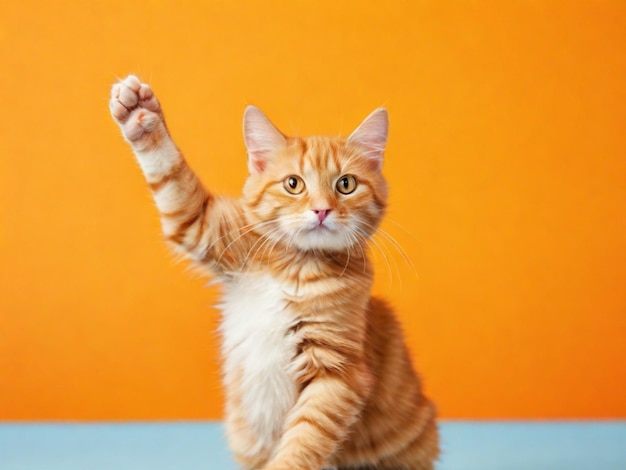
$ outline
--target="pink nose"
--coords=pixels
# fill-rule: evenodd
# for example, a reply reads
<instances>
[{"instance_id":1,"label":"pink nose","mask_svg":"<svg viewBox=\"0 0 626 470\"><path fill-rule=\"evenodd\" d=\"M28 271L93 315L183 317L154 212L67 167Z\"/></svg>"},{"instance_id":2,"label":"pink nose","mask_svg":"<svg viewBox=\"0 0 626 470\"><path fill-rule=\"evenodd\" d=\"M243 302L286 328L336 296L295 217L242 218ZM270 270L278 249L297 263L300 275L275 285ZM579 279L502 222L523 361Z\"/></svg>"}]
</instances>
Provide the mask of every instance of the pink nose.
<instances>
[{"instance_id":1,"label":"pink nose","mask_svg":"<svg viewBox=\"0 0 626 470\"><path fill-rule=\"evenodd\" d=\"M327 217L331 210L332 209L313 209L313 211L317 214L319 223L321 225Z\"/></svg>"}]
</instances>

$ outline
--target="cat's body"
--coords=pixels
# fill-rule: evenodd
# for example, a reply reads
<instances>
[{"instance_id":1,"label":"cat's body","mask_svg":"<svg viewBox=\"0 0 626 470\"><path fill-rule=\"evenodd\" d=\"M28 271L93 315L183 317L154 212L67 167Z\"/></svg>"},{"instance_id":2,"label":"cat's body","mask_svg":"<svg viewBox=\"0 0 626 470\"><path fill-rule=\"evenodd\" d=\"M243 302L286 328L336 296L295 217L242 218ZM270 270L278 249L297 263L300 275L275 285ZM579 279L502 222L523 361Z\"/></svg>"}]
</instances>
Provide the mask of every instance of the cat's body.
<instances>
[{"instance_id":1,"label":"cat's body","mask_svg":"<svg viewBox=\"0 0 626 470\"><path fill-rule=\"evenodd\" d=\"M288 138L279 133L258 109L249 107L243 120L250 172L241 200L214 196L203 187L170 138L158 103L149 87L132 75L112 88L111 111L133 149L154 195L166 239L198 264L205 267L224 284L221 327L228 441L238 461L250 469L316 470L323 467L399 469L432 469L439 450L434 406L422 393L419 378L413 370L398 322L386 304L371 297L372 268L366 254L365 241L375 232L386 206L386 186L380 171L387 130L386 111L377 109L348 139L318 137Z\"/></svg>"}]
</instances>

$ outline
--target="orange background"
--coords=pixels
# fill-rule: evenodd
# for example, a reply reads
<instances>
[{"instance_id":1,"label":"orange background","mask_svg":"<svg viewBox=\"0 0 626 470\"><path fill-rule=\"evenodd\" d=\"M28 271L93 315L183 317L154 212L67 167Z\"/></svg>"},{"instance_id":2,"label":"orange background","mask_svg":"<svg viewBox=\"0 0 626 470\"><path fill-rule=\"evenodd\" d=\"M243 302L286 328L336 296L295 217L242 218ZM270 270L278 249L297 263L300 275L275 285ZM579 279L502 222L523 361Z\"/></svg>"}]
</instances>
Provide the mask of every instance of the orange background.
<instances>
[{"instance_id":1,"label":"orange background","mask_svg":"<svg viewBox=\"0 0 626 470\"><path fill-rule=\"evenodd\" d=\"M159 223L142 176L106 108L110 83L132 71L151 83L164 105L172 134L207 185L215 191L238 194L247 171L240 123L245 104L258 104L285 133L349 133L375 106L386 105L392 118L385 171L391 185L391 210L383 228L400 242L415 266L417 277L390 243L385 244L389 266L381 253L374 253L379 276L375 289L395 303L428 389L446 418L626 418L626 3L619 1L422 1L418 2L256 1L169 2L145 1L42 2L30 0L0 4L0 420L219 419L221 411L214 289L174 260L161 240Z\"/></svg>"}]
</instances>

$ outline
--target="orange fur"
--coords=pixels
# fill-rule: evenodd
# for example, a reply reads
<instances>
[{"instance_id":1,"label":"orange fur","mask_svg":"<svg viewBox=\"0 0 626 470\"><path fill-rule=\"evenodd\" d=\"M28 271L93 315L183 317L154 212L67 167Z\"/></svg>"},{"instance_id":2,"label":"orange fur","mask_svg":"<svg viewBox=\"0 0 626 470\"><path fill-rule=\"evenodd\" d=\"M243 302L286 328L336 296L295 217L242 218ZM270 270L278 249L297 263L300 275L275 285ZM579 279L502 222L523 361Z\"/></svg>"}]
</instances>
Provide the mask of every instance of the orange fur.
<instances>
[{"instance_id":1,"label":"orange fur","mask_svg":"<svg viewBox=\"0 0 626 470\"><path fill-rule=\"evenodd\" d=\"M372 144L367 140L374 131L381 131L382 117L365 121L359 139L322 137L284 138L257 109L250 112L251 129L247 139L252 166L241 200L211 195L202 185L169 137L158 102L147 85L132 76L112 88L111 112L134 149L160 211L165 239L227 285L261 275L270 277L285 297L281 304L287 326L280 337L291 346L292 357L283 358L283 375L293 386L294 399L284 398L288 406L280 418L280 427L261 438L243 403L248 399L245 367L229 359L239 345L225 346L226 419L228 439L237 459L248 468L303 470L326 467L398 469L432 469L439 452L434 404L425 397L403 340L401 328L387 304L370 296L373 274L366 247L367 240L375 231L385 211L387 188L379 167L383 149L376 146L382 135L374 135ZM318 227L304 230L299 217L319 210L331 216L339 241ZM359 190L346 196L336 191L337 178L347 174L357 176ZM306 190L296 195L286 192L285 177L296 175L306 182Z\"/></svg>"}]
</instances>

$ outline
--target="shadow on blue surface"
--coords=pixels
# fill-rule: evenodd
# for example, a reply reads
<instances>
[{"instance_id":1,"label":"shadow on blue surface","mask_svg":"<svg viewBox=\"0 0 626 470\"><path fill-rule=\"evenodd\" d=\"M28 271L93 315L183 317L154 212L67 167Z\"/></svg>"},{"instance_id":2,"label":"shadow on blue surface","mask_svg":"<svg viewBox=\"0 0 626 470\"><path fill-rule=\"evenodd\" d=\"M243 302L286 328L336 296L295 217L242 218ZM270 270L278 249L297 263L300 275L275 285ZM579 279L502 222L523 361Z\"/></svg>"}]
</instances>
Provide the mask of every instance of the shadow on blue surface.
<instances>
[{"instance_id":1,"label":"shadow on blue surface","mask_svg":"<svg viewBox=\"0 0 626 470\"><path fill-rule=\"evenodd\" d=\"M199 469L234 470L238 468L228 451L221 423L83 424L0 424L0 470L144 470L194 470ZM626 470L626 421L592 422L466 422L444 421L441 425L443 456L436 469L440 470Z\"/></svg>"}]
</instances>

